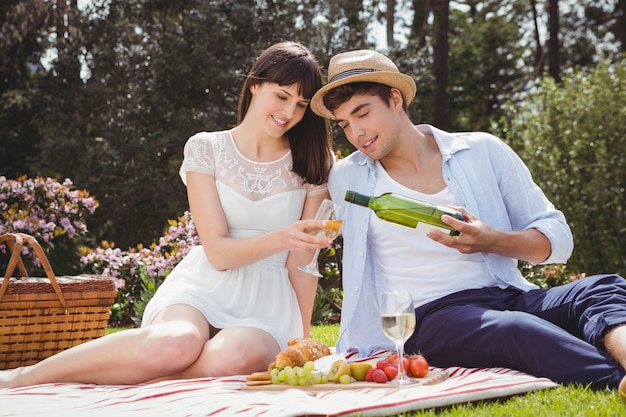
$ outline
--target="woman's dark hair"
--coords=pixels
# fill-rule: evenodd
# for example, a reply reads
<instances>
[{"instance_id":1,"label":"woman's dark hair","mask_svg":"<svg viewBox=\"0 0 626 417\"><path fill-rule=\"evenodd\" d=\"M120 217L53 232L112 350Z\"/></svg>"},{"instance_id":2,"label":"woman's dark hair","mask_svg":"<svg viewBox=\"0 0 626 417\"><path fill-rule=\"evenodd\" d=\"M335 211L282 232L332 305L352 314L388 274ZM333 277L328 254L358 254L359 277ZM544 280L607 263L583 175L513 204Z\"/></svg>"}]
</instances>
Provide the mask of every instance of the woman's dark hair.
<instances>
[{"instance_id":1,"label":"woman's dark hair","mask_svg":"<svg viewBox=\"0 0 626 417\"><path fill-rule=\"evenodd\" d=\"M299 88L298 92L306 99L310 100L314 94L322 85L322 75L319 65L311 52L301 44L294 42L281 42L270 47L262 53L255 63L247 76L241 91L238 112L238 121L241 123L249 108L252 98L250 87L265 82L276 83L281 86L297 84ZM302 120L287 132L293 160L293 171L300 176L308 183L320 185L327 181L329 168L332 163L331 139L328 121L312 112L311 107L307 106Z\"/></svg>"}]
</instances>

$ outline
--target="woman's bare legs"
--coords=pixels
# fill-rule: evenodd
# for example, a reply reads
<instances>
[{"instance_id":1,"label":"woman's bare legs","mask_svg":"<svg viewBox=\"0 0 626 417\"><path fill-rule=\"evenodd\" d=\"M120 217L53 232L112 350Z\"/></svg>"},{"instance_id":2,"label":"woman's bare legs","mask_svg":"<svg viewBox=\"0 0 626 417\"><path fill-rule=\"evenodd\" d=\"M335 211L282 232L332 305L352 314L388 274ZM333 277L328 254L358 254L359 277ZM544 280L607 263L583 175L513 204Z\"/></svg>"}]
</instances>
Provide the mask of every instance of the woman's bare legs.
<instances>
[{"instance_id":1,"label":"woman's bare legs","mask_svg":"<svg viewBox=\"0 0 626 417\"><path fill-rule=\"evenodd\" d=\"M274 360L280 348L274 338L266 332L255 328L247 327L232 327L221 330L205 344L201 354L193 364L181 372L163 379L183 379L213 376L240 375L249 374L253 372L267 370L268 365Z\"/></svg>"},{"instance_id":2,"label":"woman's bare legs","mask_svg":"<svg viewBox=\"0 0 626 417\"><path fill-rule=\"evenodd\" d=\"M105 384L135 384L180 372L195 362L210 337L209 325L203 315L191 306L175 305L167 308L157 315L150 326L118 332L77 346L62 352L33 365L6 371L0 371L0 387L13 387L55 382L71 382Z\"/></svg>"}]
</instances>

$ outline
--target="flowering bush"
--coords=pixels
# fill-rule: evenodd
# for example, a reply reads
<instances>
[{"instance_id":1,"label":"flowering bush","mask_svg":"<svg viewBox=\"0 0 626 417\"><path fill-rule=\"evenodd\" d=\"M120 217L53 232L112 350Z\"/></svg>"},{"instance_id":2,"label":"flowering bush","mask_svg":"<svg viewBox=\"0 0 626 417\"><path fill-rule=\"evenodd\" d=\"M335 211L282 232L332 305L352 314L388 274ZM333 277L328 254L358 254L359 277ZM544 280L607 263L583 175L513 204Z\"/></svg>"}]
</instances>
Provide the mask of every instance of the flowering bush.
<instances>
[{"instance_id":1,"label":"flowering bush","mask_svg":"<svg viewBox=\"0 0 626 417\"><path fill-rule=\"evenodd\" d=\"M0 175L0 233L22 232L31 235L41 244L57 275L74 274L85 272L101 274L112 277L118 289L118 297L112 311L112 321L128 323L140 320L145 305L158 286L176 264L186 255L190 248L199 242L190 213L186 212L179 220L169 220L167 230L157 243L147 248L140 245L125 252L115 247L114 243L104 242L97 249L91 249L83 244L88 232L84 217L94 213L98 206L98 201L85 190L76 190L69 178L60 183L51 178L28 178L24 176L12 181ZM31 248L25 247L22 254L30 275L42 275L38 260L31 255ZM0 245L0 254L7 254L6 245ZM0 268L6 269L6 259L0 259ZM80 265L76 260L80 254Z\"/></svg>"},{"instance_id":2,"label":"flowering bush","mask_svg":"<svg viewBox=\"0 0 626 417\"><path fill-rule=\"evenodd\" d=\"M584 278L586 275L583 273L574 273L567 270L566 264L534 265L523 262L520 266L520 270L526 279L542 288L549 288L561 285Z\"/></svg>"},{"instance_id":3,"label":"flowering bush","mask_svg":"<svg viewBox=\"0 0 626 417\"><path fill-rule=\"evenodd\" d=\"M86 214L93 214L98 206L98 202L84 190L76 190L69 178L62 183L58 183L55 179L38 177L31 179L24 176L14 180L7 180L5 176L0 176L0 212L2 217L0 224L0 234L11 232L22 232L32 235L40 242L51 242L55 237L66 234L71 239L78 235L84 235L87 231L87 227L83 220Z\"/></svg>"},{"instance_id":4,"label":"flowering bush","mask_svg":"<svg viewBox=\"0 0 626 417\"><path fill-rule=\"evenodd\" d=\"M56 179L39 177L31 178L24 176L12 180L0 175L0 234L16 232L22 232L33 236L40 244L50 259L54 270L65 272L67 264L72 260L58 254L75 253L78 240L86 236L87 228L84 218L89 214L93 214L98 206L98 201L89 195L88 191L75 189L70 179L65 179L63 183L59 183ZM25 246L23 255L29 255L31 249ZM3 254L7 253L7 248L3 244L0 249ZM54 246L57 256L51 256L51 250ZM38 260L33 258L33 266L39 266ZM25 257L27 264L30 258Z\"/></svg>"},{"instance_id":5,"label":"flowering bush","mask_svg":"<svg viewBox=\"0 0 626 417\"><path fill-rule=\"evenodd\" d=\"M148 248L140 245L125 252L115 247L114 243L103 241L100 247L93 249L85 247L81 249L81 262L87 271L112 277L118 289L118 296L112 310L111 322L116 325L128 325L133 323L137 324L141 319L145 305L168 274L183 258L192 247L199 244L199 239L190 212L186 211L178 220L169 220L167 229L159 241Z\"/></svg>"}]
</instances>

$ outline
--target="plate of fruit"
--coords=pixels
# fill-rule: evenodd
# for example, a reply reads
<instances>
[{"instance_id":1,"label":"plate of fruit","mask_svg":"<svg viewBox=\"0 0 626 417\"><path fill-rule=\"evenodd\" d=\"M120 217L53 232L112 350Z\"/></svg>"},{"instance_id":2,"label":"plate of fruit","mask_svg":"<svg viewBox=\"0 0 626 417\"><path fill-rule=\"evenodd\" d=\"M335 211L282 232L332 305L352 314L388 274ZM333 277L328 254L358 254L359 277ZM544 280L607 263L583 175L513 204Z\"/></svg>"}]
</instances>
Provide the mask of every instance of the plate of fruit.
<instances>
[{"instance_id":1,"label":"plate of fruit","mask_svg":"<svg viewBox=\"0 0 626 417\"><path fill-rule=\"evenodd\" d=\"M293 339L288 348L277 355L276 359L265 372L256 372L248 376L242 390L255 390L278 391L295 388L308 391L324 391L342 389L383 388L411 387L435 384L443 381L448 378L448 373L444 370L430 368L426 359L423 355L416 354L404 356L402 364L407 375L412 379L412 383L407 385L400 385L393 382L398 373L398 358L396 354L392 354L384 358L365 360L347 360L344 354L331 354L329 350L319 347L319 342L309 339ZM285 357L293 358L298 356L299 360L285 360ZM293 350L301 350L305 351L294 355ZM315 347L315 352L311 353L311 347Z\"/></svg>"}]
</instances>

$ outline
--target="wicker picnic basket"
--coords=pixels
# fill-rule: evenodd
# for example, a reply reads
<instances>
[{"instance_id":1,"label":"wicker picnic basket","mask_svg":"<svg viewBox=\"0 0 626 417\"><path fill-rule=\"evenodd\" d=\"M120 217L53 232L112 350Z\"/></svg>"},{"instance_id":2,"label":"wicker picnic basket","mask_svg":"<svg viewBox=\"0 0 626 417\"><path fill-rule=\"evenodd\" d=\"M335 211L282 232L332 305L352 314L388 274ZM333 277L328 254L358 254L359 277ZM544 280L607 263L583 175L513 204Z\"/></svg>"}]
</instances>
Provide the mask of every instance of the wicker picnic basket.
<instances>
[{"instance_id":1,"label":"wicker picnic basket","mask_svg":"<svg viewBox=\"0 0 626 417\"><path fill-rule=\"evenodd\" d=\"M96 338L103 336L107 325L111 308L117 293L113 280L99 275L55 276L46 256L38 242L32 236L21 233L11 233L0 236L0 244L5 242L11 253L4 278L0 278L0 369L8 369L35 363L63 350ZM47 277L29 277L21 257L22 249L25 244L29 245L40 262ZM17 267L19 274L17 278L12 276Z\"/></svg>"}]
</instances>

